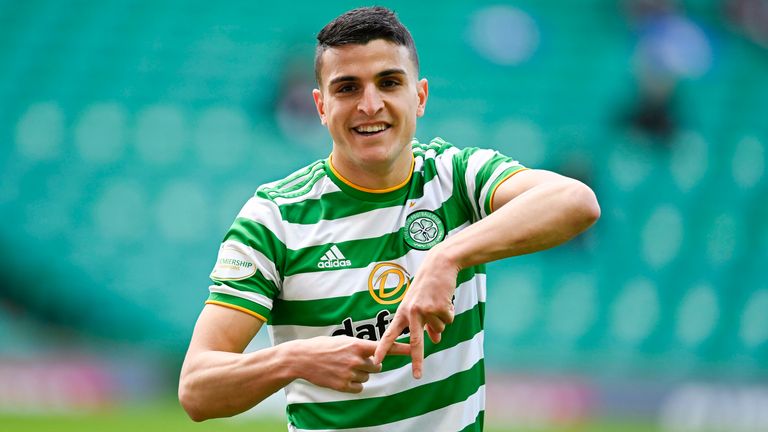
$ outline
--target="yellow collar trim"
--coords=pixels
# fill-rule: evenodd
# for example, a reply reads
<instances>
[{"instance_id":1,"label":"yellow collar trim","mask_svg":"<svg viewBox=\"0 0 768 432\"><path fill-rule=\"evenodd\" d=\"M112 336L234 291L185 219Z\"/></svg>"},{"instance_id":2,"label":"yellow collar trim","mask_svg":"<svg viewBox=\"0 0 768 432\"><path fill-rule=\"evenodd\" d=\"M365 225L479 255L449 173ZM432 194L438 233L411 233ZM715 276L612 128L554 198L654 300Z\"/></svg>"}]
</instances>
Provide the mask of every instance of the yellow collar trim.
<instances>
[{"instance_id":1,"label":"yellow collar trim","mask_svg":"<svg viewBox=\"0 0 768 432\"><path fill-rule=\"evenodd\" d=\"M394 191L401 188L410 182L413 174L415 163L415 158L412 156L410 172L406 179L398 185L383 189L372 189L363 187L355 184L344 177L333 167L332 154L329 158L329 168L335 176L345 184L355 189L363 192L380 194Z\"/></svg>"}]
</instances>

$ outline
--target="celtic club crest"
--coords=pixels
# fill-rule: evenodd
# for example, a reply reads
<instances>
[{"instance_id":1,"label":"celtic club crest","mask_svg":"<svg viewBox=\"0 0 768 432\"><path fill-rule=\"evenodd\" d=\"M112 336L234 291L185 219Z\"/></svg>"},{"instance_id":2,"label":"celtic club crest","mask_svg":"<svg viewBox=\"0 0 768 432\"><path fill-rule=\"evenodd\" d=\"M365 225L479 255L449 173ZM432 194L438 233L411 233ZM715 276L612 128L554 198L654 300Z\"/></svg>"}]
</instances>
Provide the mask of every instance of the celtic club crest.
<instances>
[{"instance_id":1,"label":"celtic club crest","mask_svg":"<svg viewBox=\"0 0 768 432\"><path fill-rule=\"evenodd\" d=\"M445 226L441 218L431 211L422 210L410 214L406 219L404 237L406 243L411 247L418 250L427 250L443 240L445 236Z\"/></svg>"}]
</instances>

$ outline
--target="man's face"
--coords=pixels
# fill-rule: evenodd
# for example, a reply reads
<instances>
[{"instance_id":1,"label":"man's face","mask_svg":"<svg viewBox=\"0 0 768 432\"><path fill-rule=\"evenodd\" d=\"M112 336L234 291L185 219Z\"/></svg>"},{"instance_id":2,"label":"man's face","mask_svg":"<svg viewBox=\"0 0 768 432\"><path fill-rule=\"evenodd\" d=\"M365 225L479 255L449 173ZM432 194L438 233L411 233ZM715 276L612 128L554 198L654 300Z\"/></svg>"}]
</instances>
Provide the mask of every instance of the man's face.
<instances>
[{"instance_id":1,"label":"man's face","mask_svg":"<svg viewBox=\"0 0 768 432\"><path fill-rule=\"evenodd\" d=\"M406 48L381 39L376 39L365 45L352 44L328 49L322 54L322 61L320 90L314 90L313 95L322 123L327 126L334 143L333 155L335 165L353 165L359 168L388 168L404 160L410 161L410 143L414 135L417 117L423 116L428 93L426 80L418 80L416 69Z\"/></svg>"}]
</instances>

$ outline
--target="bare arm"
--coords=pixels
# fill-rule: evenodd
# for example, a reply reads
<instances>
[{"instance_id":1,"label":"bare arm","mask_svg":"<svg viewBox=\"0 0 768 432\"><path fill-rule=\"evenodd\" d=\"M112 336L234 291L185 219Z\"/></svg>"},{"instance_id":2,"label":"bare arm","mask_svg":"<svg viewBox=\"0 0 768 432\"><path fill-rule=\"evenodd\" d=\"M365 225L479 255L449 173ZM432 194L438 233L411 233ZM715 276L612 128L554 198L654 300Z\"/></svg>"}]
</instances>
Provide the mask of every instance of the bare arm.
<instances>
[{"instance_id":1,"label":"bare arm","mask_svg":"<svg viewBox=\"0 0 768 432\"><path fill-rule=\"evenodd\" d=\"M179 400L191 418L196 421L238 414L256 405L273 393L300 377L317 385L345 392L359 393L370 374L381 371L381 364L374 364L371 357L376 347L375 342L342 336L332 337L322 337L288 342L243 355L243 351L262 326L263 321L239 311L215 305L206 305L199 316L181 372L179 388ZM389 352L393 354L409 354L409 346L396 343Z\"/></svg>"},{"instance_id":2,"label":"bare arm","mask_svg":"<svg viewBox=\"0 0 768 432\"><path fill-rule=\"evenodd\" d=\"M415 277L412 285L400 305L393 321L383 336L374 358L379 362L404 327L412 329L410 342L414 376L420 377L423 358L423 331L414 330L425 328L433 341L438 342L445 326L453 321L453 306L451 302L458 272L464 268L508 257L531 253L556 246L572 238L589 227L599 218L600 210L594 194L589 187L580 182L548 171L536 170L526 170L516 174L499 186L494 196L492 206L495 210L492 214L439 244L430 250Z\"/></svg>"},{"instance_id":3,"label":"bare arm","mask_svg":"<svg viewBox=\"0 0 768 432\"><path fill-rule=\"evenodd\" d=\"M544 250L566 242L592 225L600 217L600 209L595 196L591 189L582 183L549 171L537 170L527 170L518 173L500 185L495 193L492 208L497 210L484 219L445 241L435 249L435 254L452 263L460 269L505 258Z\"/></svg>"},{"instance_id":4,"label":"bare arm","mask_svg":"<svg viewBox=\"0 0 768 432\"><path fill-rule=\"evenodd\" d=\"M179 388L179 400L191 418L196 421L237 414L255 405L296 378L295 372L286 366L287 346L274 347L247 354L241 354L250 341L262 327L263 321L242 312L214 305L206 305L198 318L181 373Z\"/></svg>"}]
</instances>

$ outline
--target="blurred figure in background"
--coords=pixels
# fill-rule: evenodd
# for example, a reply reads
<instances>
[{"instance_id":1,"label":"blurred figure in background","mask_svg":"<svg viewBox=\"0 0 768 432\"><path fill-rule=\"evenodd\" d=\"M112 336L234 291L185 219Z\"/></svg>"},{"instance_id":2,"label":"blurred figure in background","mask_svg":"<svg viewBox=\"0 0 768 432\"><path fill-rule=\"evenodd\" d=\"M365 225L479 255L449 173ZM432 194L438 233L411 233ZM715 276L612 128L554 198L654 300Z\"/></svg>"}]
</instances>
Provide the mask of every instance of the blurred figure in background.
<instances>
[{"instance_id":1,"label":"blurred figure in background","mask_svg":"<svg viewBox=\"0 0 768 432\"><path fill-rule=\"evenodd\" d=\"M712 62L712 50L709 39L701 27L676 10L675 2L670 0L629 1L628 8L629 17L636 27L638 36L634 60L634 69L638 87L637 103L630 114L630 123L635 129L651 136L665 141L671 139L679 128L679 120L676 110L677 88L682 80L700 77L710 69Z\"/></svg>"}]
</instances>

